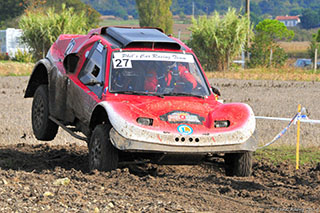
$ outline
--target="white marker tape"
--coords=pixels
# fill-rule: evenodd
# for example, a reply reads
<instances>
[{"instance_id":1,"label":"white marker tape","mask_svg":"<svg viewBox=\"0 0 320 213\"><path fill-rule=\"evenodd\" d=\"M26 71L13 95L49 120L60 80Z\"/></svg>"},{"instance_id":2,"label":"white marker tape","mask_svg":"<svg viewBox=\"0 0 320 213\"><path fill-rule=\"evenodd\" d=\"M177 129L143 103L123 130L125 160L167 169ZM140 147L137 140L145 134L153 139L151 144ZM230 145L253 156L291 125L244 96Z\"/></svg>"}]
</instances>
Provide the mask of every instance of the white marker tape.
<instances>
[{"instance_id":1,"label":"white marker tape","mask_svg":"<svg viewBox=\"0 0 320 213\"><path fill-rule=\"evenodd\" d=\"M291 118L287 118L275 117L271 117L259 116L255 116L256 119L261 119L272 120L287 121L291 121ZM302 122L309 123L316 123L320 124L320 120L313 120L307 119L302 117L301 119L300 117L300 121Z\"/></svg>"},{"instance_id":2,"label":"white marker tape","mask_svg":"<svg viewBox=\"0 0 320 213\"><path fill-rule=\"evenodd\" d=\"M308 111L304 108L302 108L294 117L290 119L290 118L273 117L259 116L255 116L256 119L276 120L281 121L290 121L288 125L279 133L274 137L272 141L260 147L257 148L260 149L261 149L266 147L272 144L285 134L287 130L291 127L292 124L296 124L297 121L308 123L315 123L320 124L320 120L311 120L307 117L306 112Z\"/></svg>"}]
</instances>

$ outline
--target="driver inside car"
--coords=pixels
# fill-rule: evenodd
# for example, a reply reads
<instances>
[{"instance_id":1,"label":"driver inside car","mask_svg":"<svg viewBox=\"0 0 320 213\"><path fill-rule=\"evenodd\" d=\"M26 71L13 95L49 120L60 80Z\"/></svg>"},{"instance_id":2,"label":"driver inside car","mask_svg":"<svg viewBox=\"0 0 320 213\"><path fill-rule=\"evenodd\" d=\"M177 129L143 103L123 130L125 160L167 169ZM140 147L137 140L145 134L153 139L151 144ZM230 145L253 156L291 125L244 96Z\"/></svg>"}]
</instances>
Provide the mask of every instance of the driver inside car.
<instances>
[{"instance_id":1,"label":"driver inside car","mask_svg":"<svg viewBox=\"0 0 320 213\"><path fill-rule=\"evenodd\" d=\"M169 72L171 73L172 77L173 81L172 79L171 86L173 83L175 90L180 91L188 90L188 92L189 92L196 88L197 84L197 82L195 78L190 72L186 65L185 65L182 63L178 63L178 65L174 64L172 68Z\"/></svg>"},{"instance_id":2,"label":"driver inside car","mask_svg":"<svg viewBox=\"0 0 320 213\"><path fill-rule=\"evenodd\" d=\"M147 69L145 77L145 83L144 87L146 91L150 92L154 92L159 91L159 89L163 91L166 88L172 88L174 92L189 92L196 88L197 84L197 81L184 64L180 63L178 64L175 62L168 66L160 62L156 62L152 65L150 62Z\"/></svg>"}]
</instances>

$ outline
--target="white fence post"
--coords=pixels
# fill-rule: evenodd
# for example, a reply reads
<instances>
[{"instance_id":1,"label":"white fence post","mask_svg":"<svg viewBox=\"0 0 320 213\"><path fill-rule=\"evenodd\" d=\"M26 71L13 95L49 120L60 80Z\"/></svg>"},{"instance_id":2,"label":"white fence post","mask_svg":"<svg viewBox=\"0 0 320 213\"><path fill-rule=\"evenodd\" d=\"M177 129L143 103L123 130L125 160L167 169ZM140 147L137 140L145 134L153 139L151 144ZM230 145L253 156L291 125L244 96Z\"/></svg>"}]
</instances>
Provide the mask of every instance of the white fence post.
<instances>
[{"instance_id":1,"label":"white fence post","mask_svg":"<svg viewBox=\"0 0 320 213\"><path fill-rule=\"evenodd\" d=\"M273 53L272 47L270 50L270 67L272 67Z\"/></svg>"},{"instance_id":2,"label":"white fence post","mask_svg":"<svg viewBox=\"0 0 320 213\"><path fill-rule=\"evenodd\" d=\"M316 73L317 67L317 59L318 55L317 57L318 50L316 47L315 51L314 62L314 73Z\"/></svg>"}]
</instances>

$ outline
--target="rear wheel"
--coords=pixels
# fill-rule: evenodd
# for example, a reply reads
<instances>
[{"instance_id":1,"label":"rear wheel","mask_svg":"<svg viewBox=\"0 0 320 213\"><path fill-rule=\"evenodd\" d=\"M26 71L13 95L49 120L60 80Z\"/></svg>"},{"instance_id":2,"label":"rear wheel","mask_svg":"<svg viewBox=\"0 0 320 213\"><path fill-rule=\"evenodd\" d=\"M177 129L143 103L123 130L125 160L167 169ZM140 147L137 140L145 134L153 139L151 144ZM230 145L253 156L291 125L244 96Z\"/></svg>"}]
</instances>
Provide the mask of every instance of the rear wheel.
<instances>
[{"instance_id":1,"label":"rear wheel","mask_svg":"<svg viewBox=\"0 0 320 213\"><path fill-rule=\"evenodd\" d=\"M49 106L48 93L48 89L47 85L40 85L36 90L33 101L32 106L32 125L33 131L35 136L38 140L49 141L54 139L57 133L58 129L58 125L49 119Z\"/></svg>"},{"instance_id":2,"label":"rear wheel","mask_svg":"<svg viewBox=\"0 0 320 213\"><path fill-rule=\"evenodd\" d=\"M229 153L225 154L224 161L225 159L225 172L227 176L233 176L246 177L251 175L252 171L252 152L247 152L243 153Z\"/></svg>"},{"instance_id":3,"label":"rear wheel","mask_svg":"<svg viewBox=\"0 0 320 213\"><path fill-rule=\"evenodd\" d=\"M89 146L89 167L90 171L96 169L100 171L110 171L117 168L118 166L118 150L114 147L110 141L109 137L110 127L104 124L101 124L96 126L91 136Z\"/></svg>"}]
</instances>

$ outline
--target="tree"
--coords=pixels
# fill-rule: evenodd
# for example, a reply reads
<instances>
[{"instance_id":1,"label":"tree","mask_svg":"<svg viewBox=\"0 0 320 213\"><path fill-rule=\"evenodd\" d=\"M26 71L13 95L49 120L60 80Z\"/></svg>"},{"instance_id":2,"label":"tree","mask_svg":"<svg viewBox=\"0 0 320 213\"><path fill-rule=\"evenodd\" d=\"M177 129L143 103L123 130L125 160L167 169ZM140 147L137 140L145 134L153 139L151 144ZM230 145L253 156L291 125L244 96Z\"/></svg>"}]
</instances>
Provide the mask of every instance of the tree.
<instances>
[{"instance_id":1,"label":"tree","mask_svg":"<svg viewBox=\"0 0 320 213\"><path fill-rule=\"evenodd\" d=\"M253 67L260 66L269 66L269 65L273 66L278 65L282 66L285 62L287 58L287 54L284 51L277 43L277 41L285 39L291 39L294 37L294 33L292 30L288 30L283 23L276 20L265 19L256 26L255 31L256 29L256 34L253 40L253 45L248 49L251 55L250 59L249 66ZM272 59L270 62L270 57Z\"/></svg>"},{"instance_id":2,"label":"tree","mask_svg":"<svg viewBox=\"0 0 320 213\"><path fill-rule=\"evenodd\" d=\"M173 23L172 14L170 10L170 7L172 3L172 0L136 0L136 3L139 15L139 23L141 27L158 27L164 30L165 33L170 34L172 33L172 29Z\"/></svg>"},{"instance_id":3,"label":"tree","mask_svg":"<svg viewBox=\"0 0 320 213\"><path fill-rule=\"evenodd\" d=\"M308 49L308 54L310 58L314 61L315 53L316 48L318 52L318 56L319 55L320 47L320 30L318 30L317 34L313 34L312 41L311 39L310 45Z\"/></svg>"},{"instance_id":4,"label":"tree","mask_svg":"<svg viewBox=\"0 0 320 213\"><path fill-rule=\"evenodd\" d=\"M0 6L1 4L0 11L0 24L1 28L4 28L12 26L10 25L14 26L17 24L15 18L21 15L23 12L25 8L25 5L23 0L9 0L11 1L5 0L0 0Z\"/></svg>"},{"instance_id":5,"label":"tree","mask_svg":"<svg viewBox=\"0 0 320 213\"><path fill-rule=\"evenodd\" d=\"M235 9L229 9L222 19L220 14L216 12L210 17L203 16L192 20L192 26L189 28L192 33L192 37L188 43L190 47L194 50L199 59L206 70L228 70L229 65L234 57L240 53L247 40L248 33L249 31L249 37L252 33L252 28L249 29L249 21L245 15L241 15L241 13L237 13Z\"/></svg>"},{"instance_id":6,"label":"tree","mask_svg":"<svg viewBox=\"0 0 320 213\"><path fill-rule=\"evenodd\" d=\"M288 39L292 39L294 35L294 33L292 30L288 30L286 26L281 22L277 20L265 19L256 26L255 30L259 33L261 33L265 34L268 38L274 42L276 42L276 40L279 40L287 38Z\"/></svg>"},{"instance_id":7,"label":"tree","mask_svg":"<svg viewBox=\"0 0 320 213\"><path fill-rule=\"evenodd\" d=\"M303 10L301 18L301 24L303 28L308 29L315 28L315 27L319 26L320 20L320 15L317 11L310 9L306 9L304 10Z\"/></svg>"},{"instance_id":8,"label":"tree","mask_svg":"<svg viewBox=\"0 0 320 213\"><path fill-rule=\"evenodd\" d=\"M22 16L19 25L20 28L23 29L23 34L21 38L23 42L27 44L31 49L35 59L39 59L44 57L45 54L49 49L53 42L54 43L60 34L85 34L90 28L85 12L79 13L75 13L73 8L68 8L63 4L59 13L56 12L54 8L50 8L43 10L29 11Z\"/></svg>"}]
</instances>

